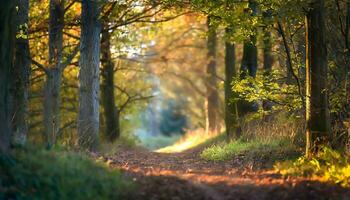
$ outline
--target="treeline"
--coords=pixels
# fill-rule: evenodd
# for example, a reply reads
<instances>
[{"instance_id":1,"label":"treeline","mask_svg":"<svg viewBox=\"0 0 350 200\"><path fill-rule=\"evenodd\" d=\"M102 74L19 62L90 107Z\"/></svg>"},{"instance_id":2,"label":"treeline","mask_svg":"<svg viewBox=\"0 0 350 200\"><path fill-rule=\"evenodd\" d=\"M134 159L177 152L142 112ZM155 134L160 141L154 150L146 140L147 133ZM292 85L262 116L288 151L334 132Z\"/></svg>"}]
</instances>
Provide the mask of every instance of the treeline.
<instances>
[{"instance_id":1,"label":"treeline","mask_svg":"<svg viewBox=\"0 0 350 200\"><path fill-rule=\"evenodd\" d=\"M348 143L347 122L349 115L349 89L347 85L349 73L349 11L350 1L264 1L253 0L249 1L192 1L192 7L208 15L208 59L215 59L214 54L215 28L224 28L226 40L225 47L225 117L226 131L228 139L239 139L242 134L241 126L247 114L261 111L265 117L278 110L289 110L290 114L302 111L306 126L306 155L310 156L317 152L322 146L329 145L337 146L343 144ZM217 88L215 81L209 81L207 107L208 127L214 132L217 125L213 112L217 98L211 88ZM273 64L275 57L273 53L275 45L280 46L279 51L284 50L286 73L273 70ZM243 43L243 53L240 68L235 67L236 60L235 43ZM208 77L215 77L215 67L211 61L207 67ZM259 67L258 48L261 48L263 60L261 73Z\"/></svg>"},{"instance_id":2,"label":"treeline","mask_svg":"<svg viewBox=\"0 0 350 200\"><path fill-rule=\"evenodd\" d=\"M10 146L22 145L26 142L29 131L40 124L44 125L42 140L49 148L53 146L66 127L74 125L77 131L75 136L77 145L83 149L96 150L98 143L100 119L100 90L102 99L101 104L104 110L105 130L104 138L112 142L120 136L119 114L129 103L150 98L141 94L133 95L114 84L114 78L115 68L111 52L111 46L110 41L112 36L120 27L135 23L143 23L149 21L155 15L167 7L160 3L127 1L123 2L111 1L68 1L63 0L41 1L17 1L4 1L4 8L1 12L2 23L1 62L1 82L1 142L2 151L7 151ZM79 102L76 115L77 119L66 123L62 125L62 85L71 89L77 87L66 83L62 73L70 66L79 66L78 89ZM116 86L127 97L119 108L115 103L115 90ZM40 107L36 110L37 104L29 109L29 100L38 96ZM34 84L44 79L43 87L33 88ZM164 16L163 21L170 20L170 16ZM39 115L43 117L37 122L33 123ZM48 8L48 12L42 11L43 7ZM29 43L34 43L30 52ZM29 18L33 21L29 24ZM39 89L40 93L34 93ZM43 48L43 44L48 46ZM63 100L67 102L67 98Z\"/></svg>"},{"instance_id":3,"label":"treeline","mask_svg":"<svg viewBox=\"0 0 350 200\"><path fill-rule=\"evenodd\" d=\"M346 128L343 123L349 116L349 80L350 44L350 2L345 0L284 1L280 0L218 1L132 1L53 0L40 2L25 0L17 1L4 0L1 12L1 33L0 112L1 148L4 153L12 146L24 144L30 129L34 129L43 122L42 137L48 148L52 147L68 126L75 126L76 133L68 139L82 149L97 150L101 120L104 126L102 135L107 141L112 142L119 138L121 131L120 114L132 102L147 100L152 97L141 93L131 94L115 83L115 73L117 67L113 61L116 47L112 40L125 27L137 23L150 24L168 21L189 12L199 13L207 18L207 56L205 80L205 124L207 132L219 132L221 119L220 106L220 93L217 69L218 44L218 39L224 31L225 51L225 75L224 88L225 126L228 139L237 139L241 137L244 118L252 113L261 112L267 116L278 110L287 110L292 113L302 113L306 123L306 138L307 154L310 155L318 150L320 146L331 143L340 137L340 143L346 143ZM285 69L276 71L273 66L277 59L275 55L276 46L282 55L281 62ZM61 113L63 101L73 104L68 109L73 112L69 120ZM74 83L63 76L63 72L68 70L79 78ZM62 89L69 93L76 93L78 97L77 104L69 97L62 97ZM237 61L236 54L237 46L242 46L242 58L240 66L236 66ZM35 90L40 94L35 106L29 106L29 100L37 97ZM138 34L127 33L128 40L137 40ZM124 94L123 101L116 99L116 90ZM32 87L39 81L45 81L40 87ZM261 63L258 54L261 49L263 58ZM48 16L42 11L48 5ZM126 39L119 43L131 42ZM33 20L29 23L30 16Z\"/></svg>"}]
</instances>

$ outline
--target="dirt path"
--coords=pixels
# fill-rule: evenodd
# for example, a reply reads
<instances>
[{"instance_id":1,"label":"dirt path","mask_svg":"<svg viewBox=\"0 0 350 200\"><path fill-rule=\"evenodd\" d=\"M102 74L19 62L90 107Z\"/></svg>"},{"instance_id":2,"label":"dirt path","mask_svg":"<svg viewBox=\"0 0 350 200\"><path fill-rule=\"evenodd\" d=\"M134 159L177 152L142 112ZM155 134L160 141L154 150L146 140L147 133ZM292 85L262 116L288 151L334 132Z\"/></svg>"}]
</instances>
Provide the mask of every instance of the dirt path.
<instances>
[{"instance_id":1,"label":"dirt path","mask_svg":"<svg viewBox=\"0 0 350 200\"><path fill-rule=\"evenodd\" d=\"M345 200L350 199L350 192L338 186L307 179L299 178L284 178L270 170L266 169L256 169L252 163L244 163L239 156L228 162L208 162L200 159L199 155L200 149L192 150L182 153L170 154L156 153L143 150L134 150L123 149L117 154L106 158L111 165L124 171L126 176L130 177L134 180L138 187L133 195L129 199L157 200L155 199L174 200L185 199L183 200L200 199L220 200L233 199L247 200L294 199L328 199Z\"/></svg>"}]
</instances>

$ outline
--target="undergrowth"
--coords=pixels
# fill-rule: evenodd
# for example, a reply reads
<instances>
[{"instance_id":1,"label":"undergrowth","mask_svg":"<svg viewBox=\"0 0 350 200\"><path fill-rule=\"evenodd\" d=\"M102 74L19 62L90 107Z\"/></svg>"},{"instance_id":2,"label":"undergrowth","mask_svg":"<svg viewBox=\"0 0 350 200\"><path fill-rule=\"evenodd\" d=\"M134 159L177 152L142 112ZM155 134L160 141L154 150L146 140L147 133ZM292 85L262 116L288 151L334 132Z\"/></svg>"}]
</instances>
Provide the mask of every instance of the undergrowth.
<instances>
[{"instance_id":1,"label":"undergrowth","mask_svg":"<svg viewBox=\"0 0 350 200\"><path fill-rule=\"evenodd\" d=\"M304 127L303 123L300 123L300 118L291 117L284 113L277 113L266 118L260 116L260 119L248 120L241 124L242 132L240 139L226 143L223 139L221 142L217 141L212 145L207 148L201 153L201 157L207 160L216 161L220 161L233 159L237 155L242 154L249 159L259 158L266 157L265 162L272 162L276 160L286 159L297 156L300 152L299 147L304 145L300 142L302 137L300 133L303 133Z\"/></svg>"},{"instance_id":2,"label":"undergrowth","mask_svg":"<svg viewBox=\"0 0 350 200\"><path fill-rule=\"evenodd\" d=\"M123 199L123 195L127 193L132 186L131 182L124 180L119 171L108 169L103 163L95 162L83 154L70 152L62 150L40 150L26 147L26 148L13 151L10 155L0 155L0 199L80 199L84 200L89 199Z\"/></svg>"},{"instance_id":3,"label":"undergrowth","mask_svg":"<svg viewBox=\"0 0 350 200\"><path fill-rule=\"evenodd\" d=\"M309 177L318 178L325 181L330 181L341 184L341 185L346 187L350 187L350 156L326 147L324 147L317 155L310 159L303 156L298 158L298 159L281 162L276 163L274 167L276 171L283 175L290 176L304 176Z\"/></svg>"},{"instance_id":4,"label":"undergrowth","mask_svg":"<svg viewBox=\"0 0 350 200\"><path fill-rule=\"evenodd\" d=\"M99 151L101 154L109 156L114 155L119 151L121 147L131 148L135 148L137 145L139 141L137 137L131 134L121 134L119 138L116 141L112 142L112 143L105 140L105 141L100 143L99 147Z\"/></svg>"},{"instance_id":5,"label":"undergrowth","mask_svg":"<svg viewBox=\"0 0 350 200\"><path fill-rule=\"evenodd\" d=\"M257 155L274 154L277 156L287 152L293 152L297 148L286 139L281 138L279 139L263 141L265 140L256 140L246 141L242 139L230 142L231 143L225 143L223 142L215 144L207 148L201 153L201 157L207 160L215 161L219 161L230 160L235 156L240 154L244 154L248 157L253 157Z\"/></svg>"}]
</instances>

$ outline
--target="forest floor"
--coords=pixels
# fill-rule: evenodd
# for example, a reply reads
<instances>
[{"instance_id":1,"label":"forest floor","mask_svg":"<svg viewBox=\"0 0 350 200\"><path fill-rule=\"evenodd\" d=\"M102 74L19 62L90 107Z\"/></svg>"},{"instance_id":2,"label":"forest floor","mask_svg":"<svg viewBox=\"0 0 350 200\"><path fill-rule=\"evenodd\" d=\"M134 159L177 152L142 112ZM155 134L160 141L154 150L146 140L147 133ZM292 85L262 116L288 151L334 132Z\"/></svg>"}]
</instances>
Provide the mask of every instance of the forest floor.
<instances>
[{"instance_id":1,"label":"forest floor","mask_svg":"<svg viewBox=\"0 0 350 200\"><path fill-rule=\"evenodd\" d=\"M170 200L195 200L199 199L218 200L234 199L241 200L271 200L275 199L279 200L290 199L308 200L317 199L336 199L334 200L350 199L350 191L337 185L323 182L306 178L298 178L284 177L277 173L273 170L272 163L265 159L260 159L258 155L256 160L247 161L244 154L236 156L231 161L216 162L208 161L201 159L199 155L204 147L199 147L180 153L175 153L169 154L152 152L142 149L132 149L122 148L114 155L105 157L106 161L111 167L121 169L127 177L132 179L136 183L137 188L130 198L136 200L155 200L159 199Z\"/></svg>"}]
</instances>

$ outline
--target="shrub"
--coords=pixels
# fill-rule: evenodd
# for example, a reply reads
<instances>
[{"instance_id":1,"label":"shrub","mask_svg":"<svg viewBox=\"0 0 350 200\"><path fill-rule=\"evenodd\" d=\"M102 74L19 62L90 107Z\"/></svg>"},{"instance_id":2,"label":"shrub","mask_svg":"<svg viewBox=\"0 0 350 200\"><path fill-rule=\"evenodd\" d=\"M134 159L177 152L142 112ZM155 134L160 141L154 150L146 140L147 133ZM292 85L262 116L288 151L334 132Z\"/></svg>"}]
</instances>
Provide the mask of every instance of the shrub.
<instances>
[{"instance_id":1,"label":"shrub","mask_svg":"<svg viewBox=\"0 0 350 200\"><path fill-rule=\"evenodd\" d=\"M64 151L58 151L36 150L27 148L12 152L10 156L1 155L0 160L0 191L0 199L92 199L120 199L127 192L126 188L131 186L130 182L123 180L119 171L107 169L102 163L97 163L82 154Z\"/></svg>"},{"instance_id":2,"label":"shrub","mask_svg":"<svg viewBox=\"0 0 350 200\"><path fill-rule=\"evenodd\" d=\"M325 181L332 181L340 184L343 186L350 187L350 157L327 147L324 147L316 156L310 159L303 156L295 160L291 160L283 162L279 162L275 164L274 169L283 175L298 176L305 176L310 177L319 178Z\"/></svg>"}]
</instances>

